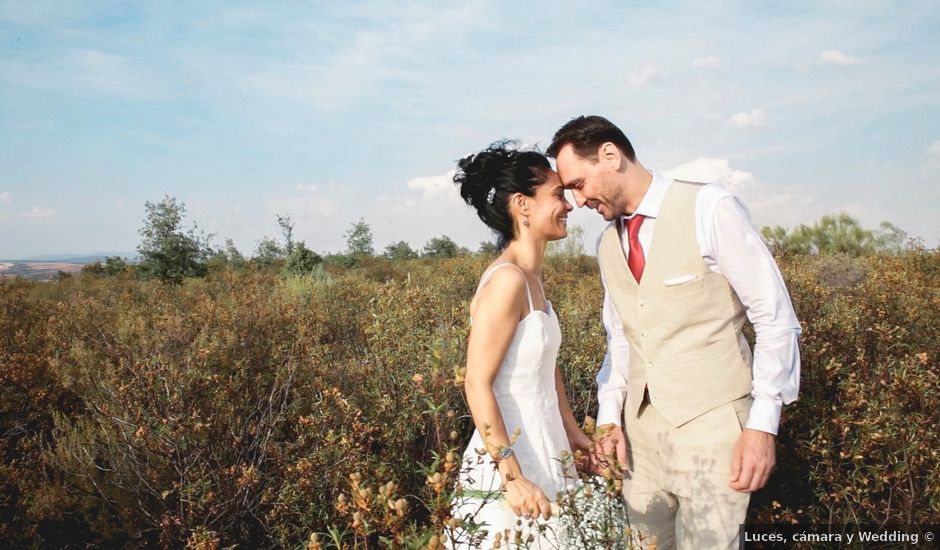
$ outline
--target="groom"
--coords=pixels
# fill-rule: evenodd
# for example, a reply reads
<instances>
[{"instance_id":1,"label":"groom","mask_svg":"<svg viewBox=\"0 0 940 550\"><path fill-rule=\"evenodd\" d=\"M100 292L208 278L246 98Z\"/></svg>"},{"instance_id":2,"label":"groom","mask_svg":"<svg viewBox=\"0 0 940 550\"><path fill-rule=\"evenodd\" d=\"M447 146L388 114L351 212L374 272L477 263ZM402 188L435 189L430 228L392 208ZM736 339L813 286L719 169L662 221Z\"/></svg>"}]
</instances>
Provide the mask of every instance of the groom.
<instances>
[{"instance_id":1,"label":"groom","mask_svg":"<svg viewBox=\"0 0 940 550\"><path fill-rule=\"evenodd\" d=\"M775 465L775 442L782 406L797 399L800 361L798 347L800 328L779 270L739 199L719 186L672 180L641 165L629 140L619 128L600 116L573 118L556 133L546 154L556 158L557 173L580 207L587 205L610 222L598 240L597 257L605 291L603 313L609 347L598 377L599 429L607 434L598 444L601 452L628 466L623 490L631 523L646 541L656 535L658 548L738 548L739 525L745 521L750 494L764 486ZM753 355L741 330L748 319L757 334Z\"/></svg>"}]
</instances>

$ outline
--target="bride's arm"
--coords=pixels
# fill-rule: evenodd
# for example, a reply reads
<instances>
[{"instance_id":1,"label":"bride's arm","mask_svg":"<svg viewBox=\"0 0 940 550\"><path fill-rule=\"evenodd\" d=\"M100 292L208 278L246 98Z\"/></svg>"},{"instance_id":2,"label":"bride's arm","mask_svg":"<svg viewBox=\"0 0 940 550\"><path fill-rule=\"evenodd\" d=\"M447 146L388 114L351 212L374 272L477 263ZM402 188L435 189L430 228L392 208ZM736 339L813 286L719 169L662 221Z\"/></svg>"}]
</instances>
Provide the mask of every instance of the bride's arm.
<instances>
[{"instance_id":1,"label":"bride's arm","mask_svg":"<svg viewBox=\"0 0 940 550\"><path fill-rule=\"evenodd\" d=\"M468 403L475 426L483 438L490 456L496 459L501 450L512 445L493 390L493 383L526 306L524 279L514 270L502 270L493 275L490 280L477 295L467 354L467 368L464 384ZM506 490L506 501L518 516L524 513L545 514L550 510L549 502L541 490L526 479L515 456L499 459L498 469Z\"/></svg>"},{"instance_id":2,"label":"bride's arm","mask_svg":"<svg viewBox=\"0 0 940 550\"><path fill-rule=\"evenodd\" d=\"M572 451L580 450L589 461L591 467L595 467L595 460L594 445L592 441L581 429L571 409L568 399L562 374L559 367L555 365L555 387L560 411L567 438Z\"/></svg>"}]
</instances>

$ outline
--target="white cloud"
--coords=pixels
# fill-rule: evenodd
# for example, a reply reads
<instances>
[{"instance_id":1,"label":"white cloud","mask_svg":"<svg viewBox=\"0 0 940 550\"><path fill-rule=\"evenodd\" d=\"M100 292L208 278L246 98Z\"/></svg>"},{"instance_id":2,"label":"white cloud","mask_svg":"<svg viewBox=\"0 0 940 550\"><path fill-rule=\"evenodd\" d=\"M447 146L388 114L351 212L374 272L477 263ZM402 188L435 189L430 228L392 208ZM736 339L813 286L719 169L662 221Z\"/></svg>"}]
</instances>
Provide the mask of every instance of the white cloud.
<instances>
[{"instance_id":1,"label":"white cloud","mask_svg":"<svg viewBox=\"0 0 940 550\"><path fill-rule=\"evenodd\" d=\"M374 18L379 25L375 28L356 32L347 42L349 46L331 54L325 62L290 62L267 65L241 79L241 84L250 91L274 97L312 103L322 109L336 109L344 107L352 100L367 93L383 81L414 80L418 76L413 67L425 55L469 32L486 15L481 2L468 2L449 7L411 5L390 10L373 5L361 15L366 18Z\"/></svg>"},{"instance_id":2,"label":"white cloud","mask_svg":"<svg viewBox=\"0 0 940 550\"><path fill-rule=\"evenodd\" d=\"M810 223L816 220L824 211L812 191L793 186L771 185L761 181L750 172L734 168L728 160L719 158L707 158L701 157L664 171L667 177L707 183L716 183L740 197L750 212L752 221L756 227L779 225L790 227L803 223Z\"/></svg>"},{"instance_id":3,"label":"white cloud","mask_svg":"<svg viewBox=\"0 0 940 550\"><path fill-rule=\"evenodd\" d=\"M376 197L370 209L376 212L370 216L379 221L374 228L377 243L405 240L416 246L422 246L426 240L436 236L447 235L457 242L474 248L481 240L488 239L490 232L477 216L476 211L461 199L458 189L453 182L454 170L442 174L412 178L404 182L404 191Z\"/></svg>"},{"instance_id":4,"label":"white cloud","mask_svg":"<svg viewBox=\"0 0 940 550\"><path fill-rule=\"evenodd\" d=\"M0 209L0 222L23 220L30 222L44 222L52 220L57 210L54 208L47 208L35 206L27 211L17 211ZM0 206L12 204L12 199L9 191L0 192Z\"/></svg>"},{"instance_id":5,"label":"white cloud","mask_svg":"<svg viewBox=\"0 0 940 550\"><path fill-rule=\"evenodd\" d=\"M855 65L863 63L860 59L852 57L838 50L826 50L820 54L819 63L831 65Z\"/></svg>"},{"instance_id":6,"label":"white cloud","mask_svg":"<svg viewBox=\"0 0 940 550\"><path fill-rule=\"evenodd\" d=\"M714 56L707 56L694 59L692 63L692 67L712 68L716 69L721 67L721 61L718 57Z\"/></svg>"},{"instance_id":7,"label":"white cloud","mask_svg":"<svg viewBox=\"0 0 940 550\"><path fill-rule=\"evenodd\" d=\"M748 184L754 181L753 175L749 172L732 168L728 160L724 159L701 157L695 160L687 162L665 172L668 177L708 183L718 183L739 195Z\"/></svg>"},{"instance_id":8,"label":"white cloud","mask_svg":"<svg viewBox=\"0 0 940 550\"><path fill-rule=\"evenodd\" d=\"M929 145L927 149L927 153L929 157L932 161L940 161L940 140L935 140Z\"/></svg>"},{"instance_id":9,"label":"white cloud","mask_svg":"<svg viewBox=\"0 0 940 550\"><path fill-rule=\"evenodd\" d=\"M159 99L169 97L167 82L172 79L167 75L157 76L138 62L126 57L92 49L74 50L41 64L13 58L0 64L0 80L33 88L76 95L104 95L139 100Z\"/></svg>"},{"instance_id":10,"label":"white cloud","mask_svg":"<svg viewBox=\"0 0 940 550\"><path fill-rule=\"evenodd\" d=\"M340 213L342 197L348 195L348 191L344 188L332 183L324 185L299 183L294 186L295 193L287 196L268 199L264 205L269 218L273 219L276 214L289 214L297 221L310 217L331 217Z\"/></svg>"},{"instance_id":11,"label":"white cloud","mask_svg":"<svg viewBox=\"0 0 940 550\"><path fill-rule=\"evenodd\" d=\"M753 109L748 112L740 112L733 115L729 119L732 124L738 127L745 128L751 128L764 126L767 120L767 116L764 111L757 109Z\"/></svg>"},{"instance_id":12,"label":"white cloud","mask_svg":"<svg viewBox=\"0 0 940 550\"><path fill-rule=\"evenodd\" d=\"M475 250L481 241L495 241L495 235L479 218L475 209L464 202L452 180L455 171L450 171L438 175L414 177L406 181L403 190L376 197L364 209L363 216L372 227L377 251L381 251L386 244L403 240L420 249L431 237L446 235L461 245ZM574 207L569 217L569 228L577 225L585 228L587 248L593 253L593 240L607 224L591 209Z\"/></svg>"},{"instance_id":13,"label":"white cloud","mask_svg":"<svg viewBox=\"0 0 940 550\"><path fill-rule=\"evenodd\" d=\"M843 205L837 212L845 212L860 222L863 227L876 227L881 220L886 220L891 218L884 209L870 206L865 204L855 202Z\"/></svg>"},{"instance_id":14,"label":"white cloud","mask_svg":"<svg viewBox=\"0 0 940 550\"><path fill-rule=\"evenodd\" d=\"M35 206L33 208L27 211L20 213L18 216L29 221L40 222L50 221L54 216L57 210L53 208L46 208Z\"/></svg>"},{"instance_id":15,"label":"white cloud","mask_svg":"<svg viewBox=\"0 0 940 550\"><path fill-rule=\"evenodd\" d=\"M409 190L422 192L422 199L429 200L458 196L456 187L453 180L456 171L451 171L442 175L421 177L412 178L406 182L406 186Z\"/></svg>"},{"instance_id":16,"label":"white cloud","mask_svg":"<svg viewBox=\"0 0 940 550\"><path fill-rule=\"evenodd\" d=\"M645 65L638 71L629 75L628 78L628 83L630 86L637 87L646 86L659 78L659 74L657 68L652 65Z\"/></svg>"}]
</instances>

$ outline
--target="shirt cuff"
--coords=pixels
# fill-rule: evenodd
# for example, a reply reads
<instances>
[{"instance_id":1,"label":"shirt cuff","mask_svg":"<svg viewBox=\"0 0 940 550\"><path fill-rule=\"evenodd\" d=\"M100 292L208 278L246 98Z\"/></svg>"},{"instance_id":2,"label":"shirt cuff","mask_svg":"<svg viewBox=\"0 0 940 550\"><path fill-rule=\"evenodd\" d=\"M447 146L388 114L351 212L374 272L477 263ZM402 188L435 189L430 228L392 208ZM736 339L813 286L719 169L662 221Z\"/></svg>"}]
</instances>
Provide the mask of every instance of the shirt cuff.
<instances>
[{"instance_id":1,"label":"shirt cuff","mask_svg":"<svg viewBox=\"0 0 940 550\"><path fill-rule=\"evenodd\" d=\"M751 429L777 435L781 414L782 404L774 399L755 397L751 406L747 423L745 427Z\"/></svg>"},{"instance_id":2,"label":"shirt cuff","mask_svg":"<svg viewBox=\"0 0 940 550\"><path fill-rule=\"evenodd\" d=\"M599 426L606 424L611 424L622 425L623 407L623 399L608 398L599 402L599 407L596 425Z\"/></svg>"}]
</instances>

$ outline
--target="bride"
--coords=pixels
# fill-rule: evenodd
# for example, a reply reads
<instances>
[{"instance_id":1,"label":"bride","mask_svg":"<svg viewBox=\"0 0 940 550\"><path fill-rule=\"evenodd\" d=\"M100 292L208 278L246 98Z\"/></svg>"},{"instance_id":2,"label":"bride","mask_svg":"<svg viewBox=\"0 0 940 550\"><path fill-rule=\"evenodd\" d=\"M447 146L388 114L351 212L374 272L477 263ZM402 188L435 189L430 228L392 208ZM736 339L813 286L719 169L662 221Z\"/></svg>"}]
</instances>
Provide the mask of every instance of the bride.
<instances>
[{"instance_id":1,"label":"bride","mask_svg":"<svg viewBox=\"0 0 940 550\"><path fill-rule=\"evenodd\" d=\"M578 448L593 460L593 442L580 430L569 405L556 359L561 339L558 317L545 295L540 276L547 242L567 237L566 218L571 209L560 180L545 157L536 151L518 151L508 142L498 142L479 153L462 159L454 179L464 200L476 209L480 219L497 233L502 253L484 272L470 305L471 329L468 345L465 390L475 430L464 454L457 495L452 506L453 517L462 521L462 528L454 530L452 548L489 547L501 537L505 548L513 540L533 538L529 548L557 548L550 503L576 479L569 460L560 459Z\"/></svg>"}]
</instances>

